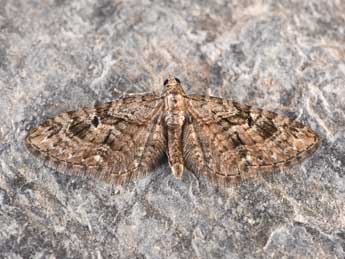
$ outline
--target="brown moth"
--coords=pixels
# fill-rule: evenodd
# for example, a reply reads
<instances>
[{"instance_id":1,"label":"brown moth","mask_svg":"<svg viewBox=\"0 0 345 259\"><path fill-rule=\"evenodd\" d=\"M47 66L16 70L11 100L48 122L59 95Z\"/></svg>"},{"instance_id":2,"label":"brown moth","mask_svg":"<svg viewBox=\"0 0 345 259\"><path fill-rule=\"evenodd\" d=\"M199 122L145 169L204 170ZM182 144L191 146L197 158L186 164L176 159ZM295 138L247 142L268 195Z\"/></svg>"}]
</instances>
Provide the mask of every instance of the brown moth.
<instances>
[{"instance_id":1,"label":"brown moth","mask_svg":"<svg viewBox=\"0 0 345 259\"><path fill-rule=\"evenodd\" d=\"M31 151L44 159L50 167L62 172L80 175L90 175L114 184L122 184L152 171L166 153L173 175L180 180L185 169L208 176L214 183L225 184L232 183L255 176L260 172L270 172L301 161L317 149L320 142L319 136L309 128L290 118L228 100L215 97L186 94L177 78L169 77L164 83L163 91L159 96L152 93L131 95L124 98L90 108L83 108L76 111L66 112L48 120L29 134L26 139L27 146Z\"/></svg>"}]
</instances>

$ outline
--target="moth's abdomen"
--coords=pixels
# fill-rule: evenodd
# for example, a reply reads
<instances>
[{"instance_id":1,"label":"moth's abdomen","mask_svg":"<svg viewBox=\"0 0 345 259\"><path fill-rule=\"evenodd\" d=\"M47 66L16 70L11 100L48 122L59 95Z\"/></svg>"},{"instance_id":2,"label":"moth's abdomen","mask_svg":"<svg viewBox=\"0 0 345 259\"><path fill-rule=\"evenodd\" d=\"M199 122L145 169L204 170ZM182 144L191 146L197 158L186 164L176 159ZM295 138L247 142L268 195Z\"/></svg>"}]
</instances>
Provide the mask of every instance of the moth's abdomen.
<instances>
[{"instance_id":1,"label":"moth's abdomen","mask_svg":"<svg viewBox=\"0 0 345 259\"><path fill-rule=\"evenodd\" d=\"M182 149L182 127L178 127L176 128L168 128L168 154L169 164L175 177L180 180L182 177L183 172L184 168L184 163Z\"/></svg>"},{"instance_id":2,"label":"moth's abdomen","mask_svg":"<svg viewBox=\"0 0 345 259\"><path fill-rule=\"evenodd\" d=\"M165 98L165 105L164 122L167 129L168 150L167 150L169 162L171 168L173 173L176 178L181 179L183 172L184 168L184 164L182 150L182 132L186 117L185 114L186 111L185 106L184 96L176 92L170 92Z\"/></svg>"}]
</instances>

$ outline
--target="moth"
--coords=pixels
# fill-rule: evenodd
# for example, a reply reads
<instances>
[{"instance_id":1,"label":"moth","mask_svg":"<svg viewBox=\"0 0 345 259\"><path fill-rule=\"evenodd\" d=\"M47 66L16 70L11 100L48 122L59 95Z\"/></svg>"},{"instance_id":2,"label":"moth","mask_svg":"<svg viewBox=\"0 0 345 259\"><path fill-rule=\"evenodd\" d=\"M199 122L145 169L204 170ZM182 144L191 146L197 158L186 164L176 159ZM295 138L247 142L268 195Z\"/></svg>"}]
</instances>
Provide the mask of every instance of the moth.
<instances>
[{"instance_id":1,"label":"moth","mask_svg":"<svg viewBox=\"0 0 345 259\"><path fill-rule=\"evenodd\" d=\"M267 111L217 97L198 95L187 95L183 88L179 79L171 76L165 81L161 94L136 94L93 107L62 113L48 120L38 127L32 130L26 138L26 145L35 154L44 159L47 165L61 172L79 175L92 176L113 184L123 184L135 178L146 175L154 169L166 155L172 172L177 179L181 179L186 168L196 174L206 175L213 182L226 185L256 176L263 172L272 172L302 161L317 149L321 140L316 133L296 120Z\"/></svg>"}]
</instances>

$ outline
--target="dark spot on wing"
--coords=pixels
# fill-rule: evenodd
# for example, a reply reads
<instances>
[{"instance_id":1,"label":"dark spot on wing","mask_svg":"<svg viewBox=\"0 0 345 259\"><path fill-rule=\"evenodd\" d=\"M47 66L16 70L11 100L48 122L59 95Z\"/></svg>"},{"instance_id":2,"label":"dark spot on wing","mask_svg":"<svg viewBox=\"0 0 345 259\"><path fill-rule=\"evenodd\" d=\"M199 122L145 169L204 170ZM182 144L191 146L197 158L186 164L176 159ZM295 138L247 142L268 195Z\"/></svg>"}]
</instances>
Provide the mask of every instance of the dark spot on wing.
<instances>
[{"instance_id":1,"label":"dark spot on wing","mask_svg":"<svg viewBox=\"0 0 345 259\"><path fill-rule=\"evenodd\" d=\"M100 122L99 121L98 117L96 116L95 115L92 121L91 121L93 125L93 126L97 128Z\"/></svg>"},{"instance_id":2,"label":"dark spot on wing","mask_svg":"<svg viewBox=\"0 0 345 259\"><path fill-rule=\"evenodd\" d=\"M252 127L254 123L253 118L249 115L248 119L247 120L248 125L251 127Z\"/></svg>"}]
</instances>

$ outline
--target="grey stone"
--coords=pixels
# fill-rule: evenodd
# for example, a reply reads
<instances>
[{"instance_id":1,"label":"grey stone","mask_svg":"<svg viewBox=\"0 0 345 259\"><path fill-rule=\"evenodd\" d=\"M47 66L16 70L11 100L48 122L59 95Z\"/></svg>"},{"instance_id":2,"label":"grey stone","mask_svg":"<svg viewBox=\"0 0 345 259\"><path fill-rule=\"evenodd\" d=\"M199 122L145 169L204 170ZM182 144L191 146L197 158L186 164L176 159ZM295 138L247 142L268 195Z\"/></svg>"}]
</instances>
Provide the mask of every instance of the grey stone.
<instances>
[{"instance_id":1,"label":"grey stone","mask_svg":"<svg viewBox=\"0 0 345 259\"><path fill-rule=\"evenodd\" d=\"M0 211L0 258L345 258L345 252L345 35L345 4L341 1L191 1L130 1L110 0L68 1L0 0ZM60 112L109 101L127 92L159 91L163 81L169 74L174 74L181 79L189 93L207 93L275 111L296 116L319 133L323 140L321 148L308 160L287 170L223 189L215 187L204 178L186 171L182 181L176 180L165 163L149 176L131 183L126 187L114 187L93 179L68 176L55 172L33 157L22 144L29 129Z\"/></svg>"}]
</instances>

